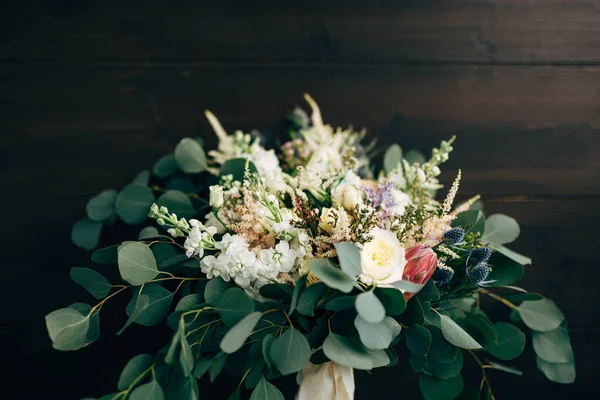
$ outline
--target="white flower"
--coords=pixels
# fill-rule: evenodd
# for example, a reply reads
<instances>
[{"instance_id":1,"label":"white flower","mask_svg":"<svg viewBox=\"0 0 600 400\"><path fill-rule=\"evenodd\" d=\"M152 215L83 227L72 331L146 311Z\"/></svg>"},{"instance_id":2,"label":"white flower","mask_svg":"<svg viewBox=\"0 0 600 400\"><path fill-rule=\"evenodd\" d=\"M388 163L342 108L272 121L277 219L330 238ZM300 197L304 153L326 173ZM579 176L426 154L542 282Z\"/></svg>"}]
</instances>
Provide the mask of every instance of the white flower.
<instances>
[{"instance_id":1,"label":"white flower","mask_svg":"<svg viewBox=\"0 0 600 400\"><path fill-rule=\"evenodd\" d=\"M210 192L209 201L210 206L214 209L220 209L224 202L224 198L223 189L220 185L214 185L209 187Z\"/></svg>"},{"instance_id":2,"label":"white flower","mask_svg":"<svg viewBox=\"0 0 600 400\"><path fill-rule=\"evenodd\" d=\"M264 265L272 271L283 272L285 273L290 272L294 265L296 257L296 252L292 249L290 249L289 243L285 241L282 241L275 246L275 249L265 249L260 251L260 259Z\"/></svg>"},{"instance_id":3,"label":"white flower","mask_svg":"<svg viewBox=\"0 0 600 400\"><path fill-rule=\"evenodd\" d=\"M403 189L406 188L406 180L403 175L402 168L401 170L400 168L393 171L389 174L388 175L388 180L394 183L399 189Z\"/></svg>"},{"instance_id":4,"label":"white flower","mask_svg":"<svg viewBox=\"0 0 600 400\"><path fill-rule=\"evenodd\" d=\"M206 226L215 228L220 235L224 233L228 230L224 224L227 224L229 220L226 218L225 214L221 208L217 213L218 217L212 212L205 216L206 220Z\"/></svg>"},{"instance_id":5,"label":"white flower","mask_svg":"<svg viewBox=\"0 0 600 400\"><path fill-rule=\"evenodd\" d=\"M332 233L335 226L335 222L334 213L330 212L332 210L331 208L323 207L322 210L320 218L319 227L320 228L324 231L330 234Z\"/></svg>"},{"instance_id":6,"label":"white flower","mask_svg":"<svg viewBox=\"0 0 600 400\"><path fill-rule=\"evenodd\" d=\"M384 203L382 206L383 208L390 213L396 216L400 216L404 214L406 208L411 202L410 196L403 192L399 190L393 190L392 192L393 206L387 208Z\"/></svg>"},{"instance_id":7,"label":"white flower","mask_svg":"<svg viewBox=\"0 0 600 400\"><path fill-rule=\"evenodd\" d=\"M405 250L398 239L395 234L390 231L378 228L374 228L370 233L373 238L370 242L365 243L361 252L361 263L363 272L360 278L368 284L389 284L401 280L406 263L405 256Z\"/></svg>"},{"instance_id":8,"label":"white flower","mask_svg":"<svg viewBox=\"0 0 600 400\"><path fill-rule=\"evenodd\" d=\"M350 211L363 204L363 193L360 188L361 182L359 177L352 171L348 171L342 183L332 190L332 198L335 205L340 205Z\"/></svg>"}]
</instances>

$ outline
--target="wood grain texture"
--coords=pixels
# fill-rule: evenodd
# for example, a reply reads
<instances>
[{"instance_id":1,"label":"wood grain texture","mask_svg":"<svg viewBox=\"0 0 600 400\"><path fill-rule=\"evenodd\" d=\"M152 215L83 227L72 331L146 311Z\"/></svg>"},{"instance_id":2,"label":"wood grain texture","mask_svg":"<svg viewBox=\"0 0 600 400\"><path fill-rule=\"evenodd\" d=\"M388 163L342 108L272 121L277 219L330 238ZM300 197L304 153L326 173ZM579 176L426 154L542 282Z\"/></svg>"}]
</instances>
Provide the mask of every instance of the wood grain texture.
<instances>
[{"instance_id":1,"label":"wood grain texture","mask_svg":"<svg viewBox=\"0 0 600 400\"><path fill-rule=\"evenodd\" d=\"M600 216L600 2L594 0L391 0L330 2L234 1L122 1L28 0L7 5L0 14L0 178L2 182L3 238L3 322L0 338L7 345L9 373L3 398L70 399L113 392L121 368L132 355L154 352L168 340L169 330L134 326L120 338L113 334L124 324L125 297L105 308L100 342L78 352L53 351L43 324L44 314L86 297L84 291L69 281L70 266L90 266L89 254L70 245L70 225L83 216L87 199L104 188L120 188L186 136L202 136L210 146L215 140L202 112L209 107L228 130L257 128L283 138L282 119L309 92L320 104L327 123L368 128L369 137L379 136L383 145L396 142L407 148L427 150L454 133L459 137L441 180L448 184L462 168L461 199L482 193L487 212L511 214L521 222L522 235L511 247L534 258L520 285L553 298L566 314L579 370L575 385L550 384L537 370L531 348L515 364L526 372L522 378L492 372L492 383L498 399L533 397L548 399L581 398L596 387L596 364L600 348L596 286L599 281L597 227ZM357 399L419 399L416 376L405 369L395 368L371 374L357 374ZM203 394L215 399L226 398L235 382L220 378L213 387L203 382ZM137 233L136 227L103 235L107 242L117 242ZM494 319L505 320L508 311L499 303L485 302ZM285 395L291 398L296 390L293 377L285 381ZM466 359L466 368L477 374L472 362ZM102 270L107 275L119 278L115 270Z\"/></svg>"},{"instance_id":2,"label":"wood grain texture","mask_svg":"<svg viewBox=\"0 0 600 400\"><path fill-rule=\"evenodd\" d=\"M453 63L460 62L483 63L600 63L600 4L594 0L545 0L523 1L501 0L405 0L324 2L320 1L287 2L263 0L259 5L242 1L191 2L137 1L132 2L110 1L78 2L79 1L34 1L28 8L21 3L6 11L4 25L9 29L0 43L0 52L4 60L68 62L172 62L215 63L245 62L292 63Z\"/></svg>"}]
</instances>

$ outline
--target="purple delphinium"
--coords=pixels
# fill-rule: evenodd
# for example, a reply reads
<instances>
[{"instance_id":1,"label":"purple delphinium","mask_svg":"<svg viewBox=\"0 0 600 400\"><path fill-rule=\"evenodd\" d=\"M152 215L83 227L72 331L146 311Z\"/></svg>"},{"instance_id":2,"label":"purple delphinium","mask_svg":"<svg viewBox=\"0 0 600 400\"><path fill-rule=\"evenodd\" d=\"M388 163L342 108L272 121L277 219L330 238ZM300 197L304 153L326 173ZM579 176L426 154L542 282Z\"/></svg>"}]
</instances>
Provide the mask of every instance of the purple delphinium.
<instances>
[{"instance_id":1,"label":"purple delphinium","mask_svg":"<svg viewBox=\"0 0 600 400\"><path fill-rule=\"evenodd\" d=\"M370 187L363 186L362 189L365 195L366 200L369 206L370 206L376 209L380 205L382 200L380 192L377 191Z\"/></svg>"}]
</instances>

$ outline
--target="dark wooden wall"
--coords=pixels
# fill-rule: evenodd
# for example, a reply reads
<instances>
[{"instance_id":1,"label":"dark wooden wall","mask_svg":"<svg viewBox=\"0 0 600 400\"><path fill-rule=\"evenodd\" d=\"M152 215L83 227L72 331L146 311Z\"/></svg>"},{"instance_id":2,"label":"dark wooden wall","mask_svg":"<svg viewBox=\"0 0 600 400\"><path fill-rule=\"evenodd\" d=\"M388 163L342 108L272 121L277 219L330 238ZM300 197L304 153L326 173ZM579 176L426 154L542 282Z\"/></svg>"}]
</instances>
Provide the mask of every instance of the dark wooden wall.
<instances>
[{"instance_id":1,"label":"dark wooden wall","mask_svg":"<svg viewBox=\"0 0 600 400\"><path fill-rule=\"evenodd\" d=\"M444 179L447 183L459 168L463 169L462 198L481 192L488 211L510 214L522 223L522 235L513 248L531 255L534 261L521 285L554 298L568 317L578 369L578 381L569 387L548 383L536 369L532 350L515 364L526 371L522 378L492 373L492 384L500 399L534 397L548 399L579 398L596 387L600 345L597 296L600 279L598 256L600 193L600 6L599 0L543 0L239 1L54 1L19 1L3 9L0 18L0 171L2 194L2 312L0 332L3 348L3 398L73 398L112 392L125 360L140 352L157 350L167 330L135 328L118 338L114 334L125 318L119 304L105 308L100 342L75 354L54 351L46 335L43 317L49 311L88 297L68 279L69 267L86 264L88 255L69 244L71 223L83 216L86 199L103 188L119 188L185 136L198 134L215 143L202 111L209 107L228 129L279 128L283 116L309 92L321 105L325 119L336 126L351 123L391 142L425 150L455 133L459 137ZM396 368L358 376L358 398L417 399L416 379L408 369ZM201 386L208 398L223 398L224 382L215 387ZM489 304L496 318L507 318L507 312L496 304Z\"/></svg>"}]
</instances>

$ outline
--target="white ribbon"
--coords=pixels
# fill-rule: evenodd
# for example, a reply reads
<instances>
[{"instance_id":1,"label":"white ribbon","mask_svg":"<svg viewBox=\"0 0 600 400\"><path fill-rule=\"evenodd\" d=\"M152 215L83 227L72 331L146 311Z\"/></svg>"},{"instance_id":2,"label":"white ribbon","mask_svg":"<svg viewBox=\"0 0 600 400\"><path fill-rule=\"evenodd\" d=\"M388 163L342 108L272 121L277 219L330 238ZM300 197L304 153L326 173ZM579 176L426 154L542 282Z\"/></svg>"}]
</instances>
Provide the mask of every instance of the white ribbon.
<instances>
[{"instance_id":1,"label":"white ribbon","mask_svg":"<svg viewBox=\"0 0 600 400\"><path fill-rule=\"evenodd\" d=\"M302 370L302 379L298 395L296 400L353 400L355 387L353 369L348 367L342 366L330 361L324 364L316 365L310 364Z\"/></svg>"}]
</instances>

